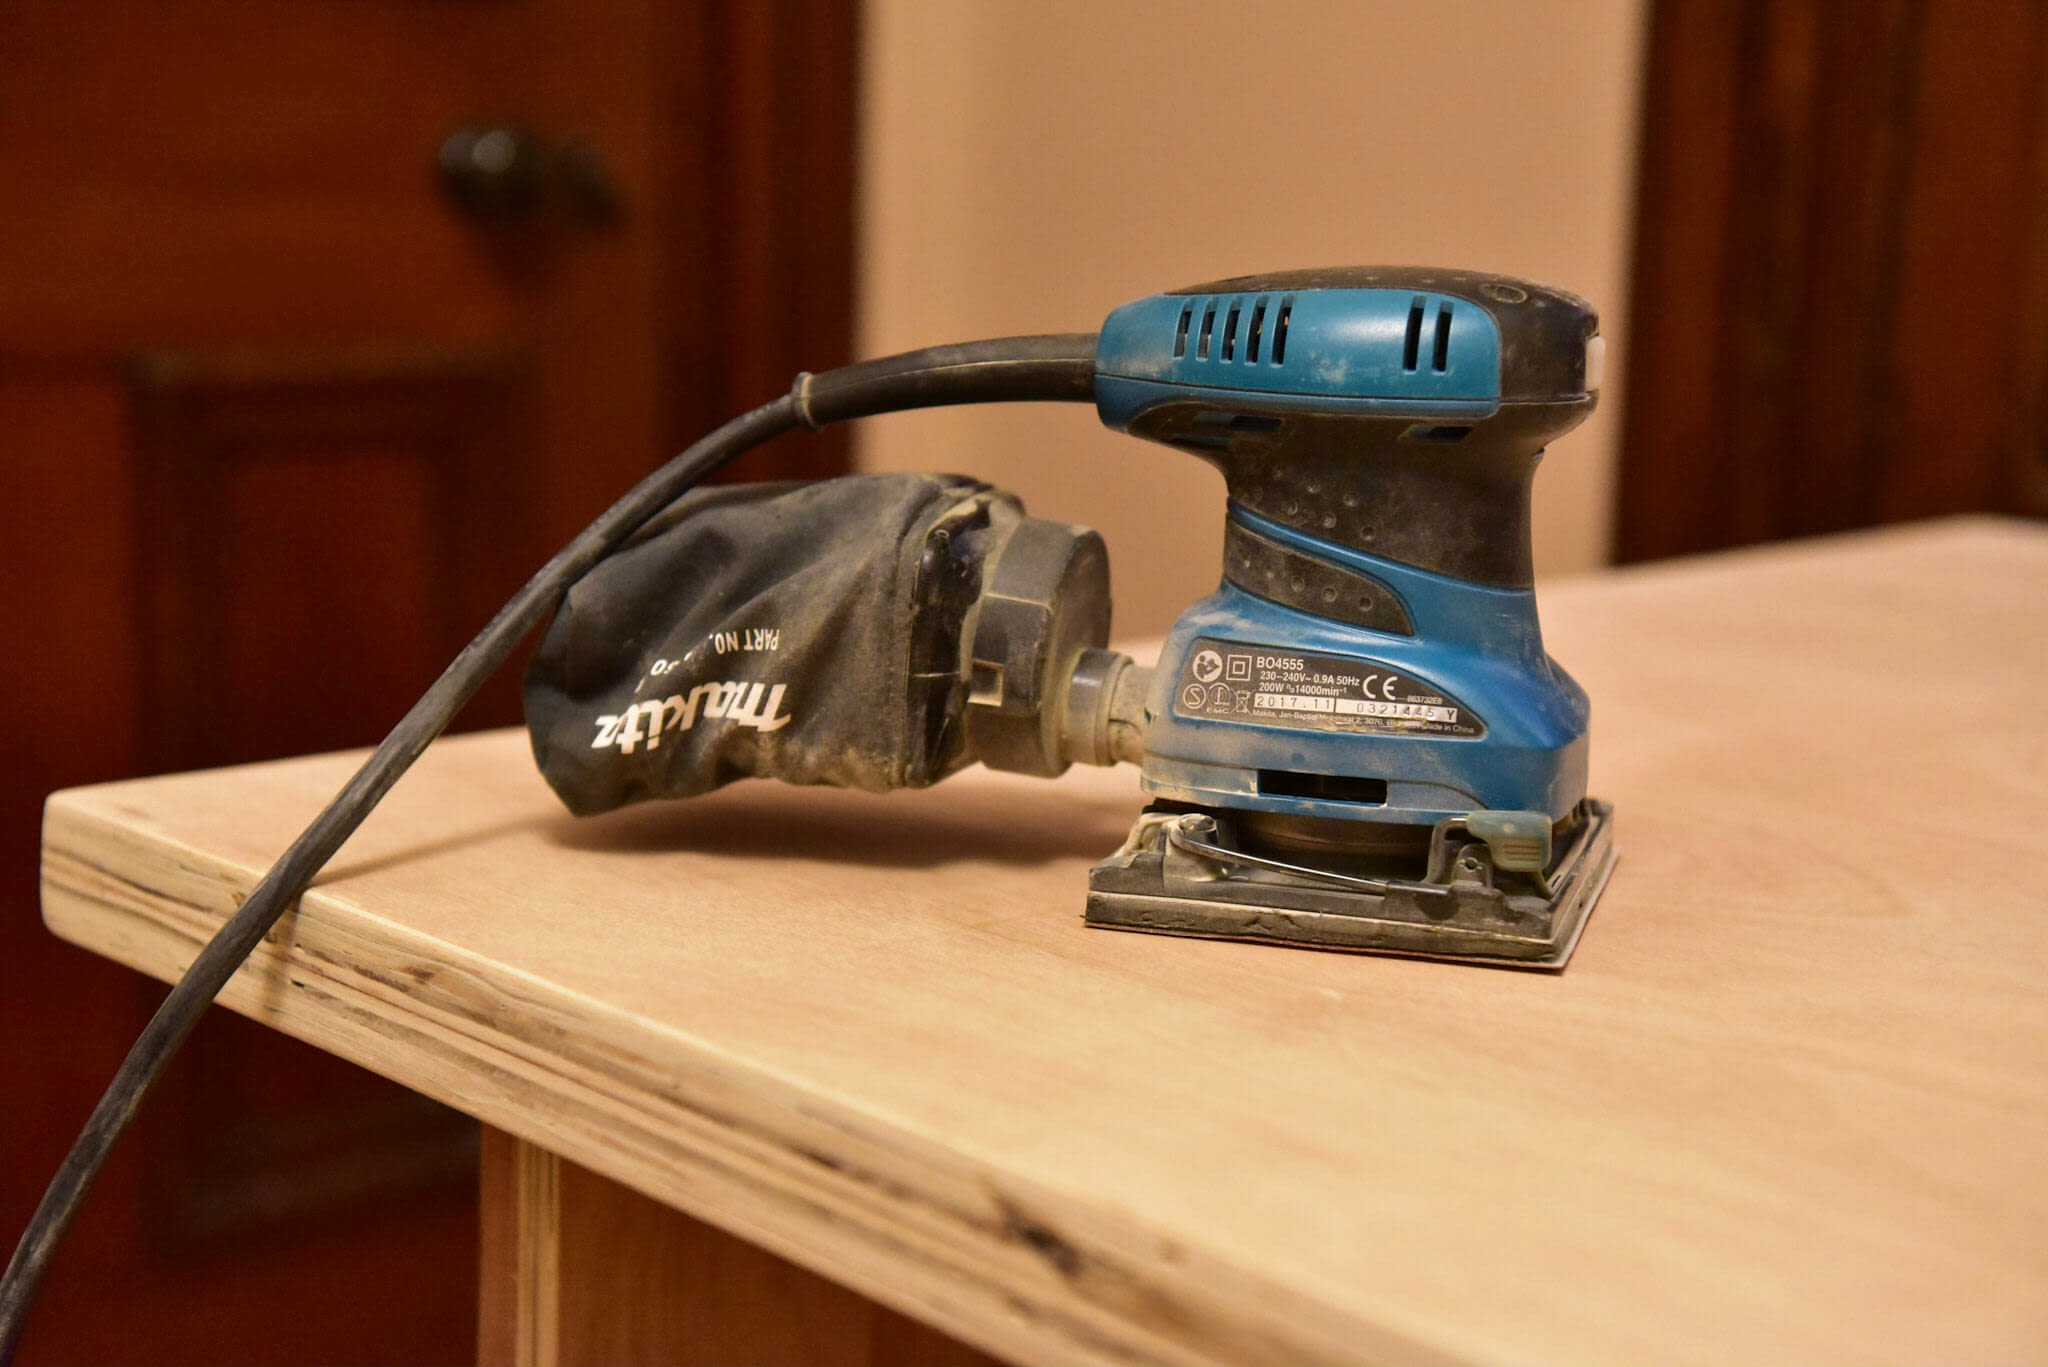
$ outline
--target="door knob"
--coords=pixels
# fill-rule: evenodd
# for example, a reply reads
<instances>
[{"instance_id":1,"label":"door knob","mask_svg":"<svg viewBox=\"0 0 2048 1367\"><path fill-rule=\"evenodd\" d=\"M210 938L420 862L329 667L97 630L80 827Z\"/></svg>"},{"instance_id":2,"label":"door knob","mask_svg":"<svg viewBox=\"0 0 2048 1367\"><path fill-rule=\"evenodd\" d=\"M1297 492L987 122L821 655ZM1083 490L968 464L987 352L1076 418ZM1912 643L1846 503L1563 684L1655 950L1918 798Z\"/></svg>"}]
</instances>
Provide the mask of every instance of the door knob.
<instances>
[{"instance_id":1,"label":"door knob","mask_svg":"<svg viewBox=\"0 0 2048 1367\"><path fill-rule=\"evenodd\" d=\"M609 168L594 148L577 141L553 143L514 125L460 127L443 138L437 157L440 186L452 203L477 220L492 225L530 224L554 213L583 226L602 227L617 220L620 200Z\"/></svg>"}]
</instances>

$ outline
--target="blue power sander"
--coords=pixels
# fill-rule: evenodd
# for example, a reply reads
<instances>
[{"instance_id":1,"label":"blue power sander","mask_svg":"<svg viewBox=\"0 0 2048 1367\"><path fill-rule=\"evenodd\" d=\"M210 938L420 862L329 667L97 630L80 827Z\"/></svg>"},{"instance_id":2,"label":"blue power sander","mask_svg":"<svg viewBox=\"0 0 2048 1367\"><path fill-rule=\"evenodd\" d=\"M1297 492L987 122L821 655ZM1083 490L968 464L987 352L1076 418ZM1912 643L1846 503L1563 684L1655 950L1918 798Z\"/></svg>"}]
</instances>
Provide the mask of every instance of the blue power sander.
<instances>
[{"instance_id":1,"label":"blue power sander","mask_svg":"<svg viewBox=\"0 0 2048 1367\"><path fill-rule=\"evenodd\" d=\"M1142 299L1111 314L1097 343L1095 399L1107 425L1187 450L1221 469L1229 490L1221 587L1180 616L1145 697L1142 784L1153 798L1122 849L1092 871L1086 914L1090 925L1554 967L1563 965L1614 863L1611 808L1586 796L1589 706L1585 693L1544 650L1532 582L1529 490L1545 444L1581 423L1596 403L1603 349L1594 312L1575 296L1505 277L1447 270L1355 269L1249 276Z\"/></svg>"},{"instance_id":2,"label":"blue power sander","mask_svg":"<svg viewBox=\"0 0 2048 1367\"><path fill-rule=\"evenodd\" d=\"M861 476L809 485L703 491L679 501L568 591L528 673L527 716L541 770L575 812L599 812L639 798L692 796L743 774L877 790L928 785L968 763L1046 776L1078 763L1138 762L1151 800L1124 847L1092 871L1085 919L1094 926L1548 966L1562 965L1613 861L1609 809L1586 798L1588 700L1543 650L1531 576L1529 488L1545 443L1582 421L1595 402L1601 348L1592 311L1573 296L1497 276L1417 269L1355 269L1249 277L1146 298L1115 311L1098 335L994 342L1000 361L923 353L915 381L879 361L865 377L896 407L937 400L932 377L986 362L981 397L1090 399L1111 427L1175 446L1221 468L1229 489L1221 587L1181 616L1154 671L1110 650L1108 553L1092 530L1026 516L1014 497L958 476ZM821 376L795 390L805 419L839 415L843 381Z\"/></svg>"}]
</instances>

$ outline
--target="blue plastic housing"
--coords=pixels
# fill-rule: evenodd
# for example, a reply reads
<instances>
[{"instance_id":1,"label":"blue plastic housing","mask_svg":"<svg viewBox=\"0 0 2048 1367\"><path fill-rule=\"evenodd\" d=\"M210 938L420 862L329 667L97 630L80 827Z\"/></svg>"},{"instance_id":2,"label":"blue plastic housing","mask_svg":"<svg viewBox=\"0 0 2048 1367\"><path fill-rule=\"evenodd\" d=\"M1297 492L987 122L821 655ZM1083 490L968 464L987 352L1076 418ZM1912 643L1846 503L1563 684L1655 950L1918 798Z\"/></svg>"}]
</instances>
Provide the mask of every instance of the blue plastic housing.
<instances>
[{"instance_id":1,"label":"blue plastic housing","mask_svg":"<svg viewBox=\"0 0 2048 1367\"><path fill-rule=\"evenodd\" d=\"M1269 400L1291 396L1312 400L1306 408L1479 417L1495 411L1501 396L1501 335L1489 311L1470 300L1440 293L1371 288L1215 295L1155 295L1120 307L1109 316L1100 333L1096 358L1098 407L1106 424L1120 428L1153 402L1187 398L1190 387L1244 394Z\"/></svg>"},{"instance_id":2,"label":"blue plastic housing","mask_svg":"<svg viewBox=\"0 0 2048 1367\"><path fill-rule=\"evenodd\" d=\"M1371 575L1397 593L1420 634L1411 637L1356 627L1278 605L1227 584L1183 613L1167 640L1153 682L1142 783L1154 796L1182 802L1323 817L1426 824L1479 809L1539 811L1561 820L1585 795L1590 707L1583 689L1544 652L1533 591L1473 585L1323 542L1233 506L1229 516L1262 536ZM1204 638L1382 662L1433 684L1482 718L1486 734L1477 737L1409 736L1326 731L1180 715L1173 706L1182 667L1197 641ZM1389 788L1383 805L1266 794L1258 790L1261 769L1385 780Z\"/></svg>"}]
</instances>

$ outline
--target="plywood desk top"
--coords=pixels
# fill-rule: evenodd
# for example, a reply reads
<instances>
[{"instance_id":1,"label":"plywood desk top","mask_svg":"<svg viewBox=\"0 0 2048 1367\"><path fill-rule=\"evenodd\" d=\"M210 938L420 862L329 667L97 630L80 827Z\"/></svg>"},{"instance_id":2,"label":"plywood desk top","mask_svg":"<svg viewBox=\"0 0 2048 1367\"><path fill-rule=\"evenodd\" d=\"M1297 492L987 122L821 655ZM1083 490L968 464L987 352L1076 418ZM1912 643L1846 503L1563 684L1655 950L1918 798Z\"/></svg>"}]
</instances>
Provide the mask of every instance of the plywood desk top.
<instances>
[{"instance_id":1,"label":"plywood desk top","mask_svg":"<svg viewBox=\"0 0 2048 1367\"><path fill-rule=\"evenodd\" d=\"M558 810L514 732L437 744L233 985L230 1005L740 1234L1004 1356L1051 1361L2032 1360L2048 1352L2048 531L1975 519L1615 573L1545 590L1547 640L1595 699L1594 790L1617 803L1621 866L1562 976L1092 931L1079 920L1087 866L1118 844L1139 801L1132 770L1075 772L1057 784L972 772L929 791L882 798L748 783L707 798L577 822ZM45 915L59 935L167 978L350 771L353 757L326 757L68 791L51 799L45 833Z\"/></svg>"}]
</instances>

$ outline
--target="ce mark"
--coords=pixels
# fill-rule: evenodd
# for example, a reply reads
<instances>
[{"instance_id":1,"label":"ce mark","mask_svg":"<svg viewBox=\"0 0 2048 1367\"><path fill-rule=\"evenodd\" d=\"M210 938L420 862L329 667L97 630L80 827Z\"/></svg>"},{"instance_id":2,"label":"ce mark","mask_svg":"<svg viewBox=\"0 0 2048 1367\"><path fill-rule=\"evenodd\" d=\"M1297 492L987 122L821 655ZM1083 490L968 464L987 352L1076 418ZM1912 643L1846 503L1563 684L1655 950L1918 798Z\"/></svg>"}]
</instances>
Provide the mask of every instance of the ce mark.
<instances>
[{"instance_id":1,"label":"ce mark","mask_svg":"<svg viewBox=\"0 0 2048 1367\"><path fill-rule=\"evenodd\" d=\"M1374 681L1383 678L1384 682L1380 686L1380 697L1388 701L1397 701L1393 689L1399 681L1399 676L1391 674L1383 676L1375 673L1366 676L1360 685L1365 697L1369 699L1374 696Z\"/></svg>"}]
</instances>

